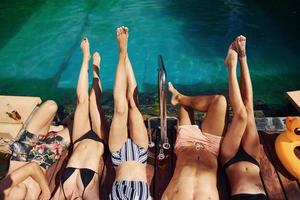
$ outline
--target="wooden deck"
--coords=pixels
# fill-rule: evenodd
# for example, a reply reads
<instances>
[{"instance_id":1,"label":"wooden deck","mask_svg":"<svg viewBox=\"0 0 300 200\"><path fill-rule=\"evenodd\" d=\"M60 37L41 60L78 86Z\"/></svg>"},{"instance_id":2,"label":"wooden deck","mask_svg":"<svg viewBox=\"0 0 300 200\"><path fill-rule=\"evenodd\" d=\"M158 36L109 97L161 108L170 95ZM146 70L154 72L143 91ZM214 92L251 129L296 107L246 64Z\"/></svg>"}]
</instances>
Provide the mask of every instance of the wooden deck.
<instances>
[{"instance_id":1,"label":"wooden deck","mask_svg":"<svg viewBox=\"0 0 300 200\"><path fill-rule=\"evenodd\" d=\"M261 177L266 193L270 200L300 200L300 182L289 174L280 163L275 153L274 144L277 134L268 134L264 132L260 132L260 139L261 143L259 147L261 154L260 158L261 166ZM173 152L173 147L166 153L166 159L162 161L157 160L158 151L158 147L149 149L149 156L147 168L147 176L150 187L152 197L156 200L160 199L172 176L175 166L176 158ZM99 187L101 198L105 200L108 198L115 175L115 173L110 159L108 155L100 162L103 170L102 173L101 183ZM65 154L60 161L49 170L48 173L50 180L52 191L59 183L59 175L61 166L65 165L67 154ZM220 198L222 200L228 200L229 194L225 176L220 168L218 171L218 187ZM176 120L168 120L168 132L171 144L174 144L176 135ZM158 120L151 128L153 138L157 143L159 135ZM297 151L298 155L300 156L300 151Z\"/></svg>"},{"instance_id":2,"label":"wooden deck","mask_svg":"<svg viewBox=\"0 0 300 200\"><path fill-rule=\"evenodd\" d=\"M41 101L40 97L18 96L8 96L0 95L0 138L9 139L16 139L16 138L37 106L41 103ZM17 120L10 117L7 113L9 113L13 111L17 111L21 118L21 119Z\"/></svg>"},{"instance_id":3,"label":"wooden deck","mask_svg":"<svg viewBox=\"0 0 300 200\"><path fill-rule=\"evenodd\" d=\"M297 91L291 91L286 93L287 96L290 101L300 113L300 90Z\"/></svg>"}]
</instances>

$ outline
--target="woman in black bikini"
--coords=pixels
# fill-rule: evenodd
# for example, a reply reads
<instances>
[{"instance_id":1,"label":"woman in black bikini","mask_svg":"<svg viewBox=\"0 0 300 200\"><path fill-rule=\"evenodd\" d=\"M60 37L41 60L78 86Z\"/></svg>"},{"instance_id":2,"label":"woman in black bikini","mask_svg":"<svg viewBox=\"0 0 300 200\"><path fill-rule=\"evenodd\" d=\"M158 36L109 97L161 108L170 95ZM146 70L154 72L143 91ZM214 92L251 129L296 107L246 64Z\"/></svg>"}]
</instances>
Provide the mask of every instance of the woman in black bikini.
<instances>
[{"instance_id":1,"label":"woman in black bikini","mask_svg":"<svg viewBox=\"0 0 300 200\"><path fill-rule=\"evenodd\" d=\"M266 200L267 198L261 181L259 164L258 160L259 152L259 139L255 123L253 107L253 101L252 86L246 56L246 38L243 36L239 36L230 46L224 63L228 66L229 94L230 102L232 106L234 114L232 121L221 145L221 162L229 181L231 190L231 200ZM240 88L238 84L236 72L238 58L239 58L241 70Z\"/></svg>"},{"instance_id":2,"label":"woman in black bikini","mask_svg":"<svg viewBox=\"0 0 300 200\"><path fill-rule=\"evenodd\" d=\"M86 37L81 41L81 47L83 54L83 60L77 86L77 105L74 116L73 132L72 137L73 147L73 151L66 167L63 171L59 188L54 196L54 199L93 199L91 200L99 199L99 179L100 163L105 147L106 142L105 141L108 131L105 118L101 112L100 97L102 88L99 76L100 58L101 60L99 53L94 53L93 58L93 81L90 96L88 93L88 68L90 57L89 43Z\"/></svg>"}]
</instances>

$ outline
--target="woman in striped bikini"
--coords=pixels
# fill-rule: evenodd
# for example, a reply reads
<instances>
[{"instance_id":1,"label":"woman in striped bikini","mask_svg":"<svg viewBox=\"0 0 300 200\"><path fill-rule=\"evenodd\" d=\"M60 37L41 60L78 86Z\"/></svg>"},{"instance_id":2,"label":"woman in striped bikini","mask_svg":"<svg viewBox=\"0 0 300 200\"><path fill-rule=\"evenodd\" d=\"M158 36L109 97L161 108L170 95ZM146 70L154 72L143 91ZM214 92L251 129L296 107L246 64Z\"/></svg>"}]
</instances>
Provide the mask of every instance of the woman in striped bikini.
<instances>
[{"instance_id":1,"label":"woman in striped bikini","mask_svg":"<svg viewBox=\"0 0 300 200\"><path fill-rule=\"evenodd\" d=\"M116 32L119 49L119 58L116 71L114 90L114 113L111 126L109 138L109 146L112 156L112 161L116 171L116 177L109 198L114 200L121 199L134 199L145 200L149 198L149 187L147 183L146 169L148 141L147 131L141 114L137 106L137 85L127 51L128 32L128 28L123 26L124 27L117 28Z\"/></svg>"}]
</instances>

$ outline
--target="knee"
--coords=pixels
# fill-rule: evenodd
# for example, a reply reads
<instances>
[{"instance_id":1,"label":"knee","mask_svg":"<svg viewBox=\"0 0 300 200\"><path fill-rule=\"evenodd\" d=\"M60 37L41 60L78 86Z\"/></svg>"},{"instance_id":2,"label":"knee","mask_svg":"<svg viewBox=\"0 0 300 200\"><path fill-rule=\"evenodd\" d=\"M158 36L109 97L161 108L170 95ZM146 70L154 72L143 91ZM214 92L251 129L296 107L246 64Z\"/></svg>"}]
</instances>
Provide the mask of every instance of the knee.
<instances>
[{"instance_id":1,"label":"knee","mask_svg":"<svg viewBox=\"0 0 300 200\"><path fill-rule=\"evenodd\" d=\"M84 104L89 103L89 96L87 95L78 95L77 98L77 103L80 104Z\"/></svg>"},{"instance_id":2,"label":"knee","mask_svg":"<svg viewBox=\"0 0 300 200\"><path fill-rule=\"evenodd\" d=\"M138 109L135 101L134 98L133 99L132 97L128 99L128 103L129 109Z\"/></svg>"},{"instance_id":3,"label":"knee","mask_svg":"<svg viewBox=\"0 0 300 200\"><path fill-rule=\"evenodd\" d=\"M243 107L236 111L234 111L234 117L237 118L240 123L247 123L247 120L248 116L247 111L245 107Z\"/></svg>"},{"instance_id":4,"label":"knee","mask_svg":"<svg viewBox=\"0 0 300 200\"><path fill-rule=\"evenodd\" d=\"M213 106L219 109L219 110L223 110L226 111L227 107L227 103L226 98L222 95L215 95L213 100L212 102Z\"/></svg>"},{"instance_id":5,"label":"knee","mask_svg":"<svg viewBox=\"0 0 300 200\"><path fill-rule=\"evenodd\" d=\"M125 97L124 100L115 100L114 107L114 114L121 115L127 115L127 113L128 107L127 102Z\"/></svg>"},{"instance_id":6,"label":"knee","mask_svg":"<svg viewBox=\"0 0 300 200\"><path fill-rule=\"evenodd\" d=\"M47 100L44 104L47 108L49 112L54 113L57 111L58 107L55 101L51 100Z\"/></svg>"},{"instance_id":7,"label":"knee","mask_svg":"<svg viewBox=\"0 0 300 200\"><path fill-rule=\"evenodd\" d=\"M247 101L245 102L244 103L245 107L248 115L251 116L249 115L254 115L254 111L253 104L252 102Z\"/></svg>"}]
</instances>

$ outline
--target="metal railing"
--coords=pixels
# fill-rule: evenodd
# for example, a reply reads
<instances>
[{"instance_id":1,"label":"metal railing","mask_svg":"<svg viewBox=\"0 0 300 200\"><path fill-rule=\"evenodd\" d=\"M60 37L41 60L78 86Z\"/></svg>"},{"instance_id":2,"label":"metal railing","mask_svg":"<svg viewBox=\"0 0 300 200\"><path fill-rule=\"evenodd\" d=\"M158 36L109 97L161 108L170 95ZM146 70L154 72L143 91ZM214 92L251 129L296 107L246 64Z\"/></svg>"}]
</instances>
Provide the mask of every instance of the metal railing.
<instances>
[{"instance_id":1,"label":"metal railing","mask_svg":"<svg viewBox=\"0 0 300 200\"><path fill-rule=\"evenodd\" d=\"M160 108L160 123L161 137L161 141L163 149L169 149L170 147L167 134L167 111L166 102L167 90L167 86L166 79L167 81L166 75L167 77L166 72L162 56L160 55L159 54L158 61L158 70L159 68L158 77L159 94Z\"/></svg>"}]
</instances>

